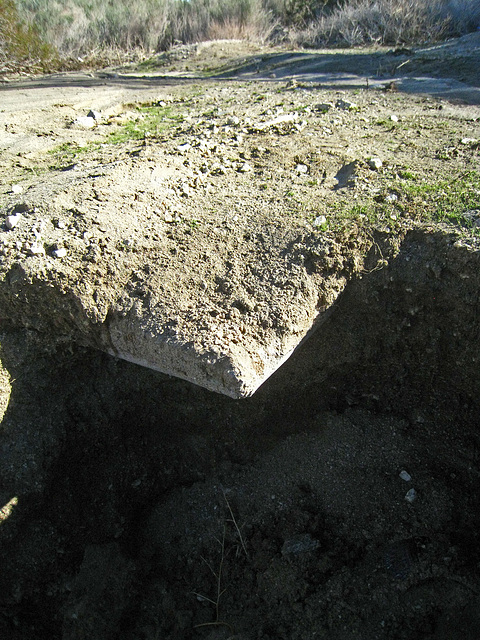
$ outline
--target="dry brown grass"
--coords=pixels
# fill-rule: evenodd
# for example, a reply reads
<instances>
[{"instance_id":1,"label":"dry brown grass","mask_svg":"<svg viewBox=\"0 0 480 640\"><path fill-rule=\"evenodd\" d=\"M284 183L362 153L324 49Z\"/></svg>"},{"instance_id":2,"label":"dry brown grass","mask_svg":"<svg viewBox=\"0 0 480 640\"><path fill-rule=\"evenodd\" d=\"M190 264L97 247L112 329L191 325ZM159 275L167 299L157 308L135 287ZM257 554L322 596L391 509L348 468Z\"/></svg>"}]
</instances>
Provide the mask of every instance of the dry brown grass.
<instances>
[{"instance_id":1,"label":"dry brown grass","mask_svg":"<svg viewBox=\"0 0 480 640\"><path fill-rule=\"evenodd\" d=\"M118 0L114 3L85 0L0 0L0 63L10 59L17 63L21 59L45 58L38 48L44 41L60 52L62 60L55 63L70 68L75 65L100 66L125 63L126 59L140 60L153 51L167 50L174 42L191 43L214 39L244 39L263 42L279 38L298 46L337 46L419 44L465 33L480 25L480 0L157 0ZM35 37L37 41L37 54L32 54ZM29 51L25 55L25 41Z\"/></svg>"},{"instance_id":2,"label":"dry brown grass","mask_svg":"<svg viewBox=\"0 0 480 640\"><path fill-rule=\"evenodd\" d=\"M416 44L439 41L446 38L463 34L475 27L480 21L480 0L474 0L381 0L349 0L330 13L322 15L305 29L290 34L291 40L296 44L311 46L354 46L374 44L383 45Z\"/></svg>"}]
</instances>

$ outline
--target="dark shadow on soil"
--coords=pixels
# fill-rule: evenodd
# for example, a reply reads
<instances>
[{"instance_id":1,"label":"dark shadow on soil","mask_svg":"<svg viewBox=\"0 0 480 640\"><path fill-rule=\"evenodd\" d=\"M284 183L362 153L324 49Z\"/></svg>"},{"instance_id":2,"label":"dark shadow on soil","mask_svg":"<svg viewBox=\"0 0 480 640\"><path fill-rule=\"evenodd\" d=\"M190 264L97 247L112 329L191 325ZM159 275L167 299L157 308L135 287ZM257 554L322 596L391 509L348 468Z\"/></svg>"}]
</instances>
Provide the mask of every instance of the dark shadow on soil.
<instances>
[{"instance_id":1,"label":"dark shadow on soil","mask_svg":"<svg viewBox=\"0 0 480 640\"><path fill-rule=\"evenodd\" d=\"M478 315L480 283L478 254L455 246L453 236L412 231L388 268L367 273L349 286L318 330L251 399L236 401L86 349L67 345L47 351L41 335L29 330L4 330L1 359L12 380L12 396L0 431L0 490L2 506L15 496L19 504L0 525L0 636L11 639L210 639L345 638L397 640L474 638L478 628L480 440L478 426L480 327ZM419 494L414 502L403 498L409 486L397 474L407 467ZM220 569L226 588L219 607L214 604ZM370 256L373 270L383 239L379 235Z\"/></svg>"}]
</instances>

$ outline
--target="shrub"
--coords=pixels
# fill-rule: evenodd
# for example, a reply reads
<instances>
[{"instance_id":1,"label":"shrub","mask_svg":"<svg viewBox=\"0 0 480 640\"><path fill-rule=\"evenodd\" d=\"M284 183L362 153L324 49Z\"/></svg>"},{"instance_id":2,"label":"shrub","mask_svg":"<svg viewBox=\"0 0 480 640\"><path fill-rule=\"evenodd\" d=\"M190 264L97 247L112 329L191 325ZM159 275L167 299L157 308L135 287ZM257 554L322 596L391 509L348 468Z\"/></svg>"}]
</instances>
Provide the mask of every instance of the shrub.
<instances>
[{"instance_id":1,"label":"shrub","mask_svg":"<svg viewBox=\"0 0 480 640\"><path fill-rule=\"evenodd\" d=\"M341 46L351 46L371 44L397 45L401 44L433 42L446 37L460 35L478 26L480 15L480 0L348 0L326 15L322 15L306 29L295 35L296 42L303 45L316 46L334 45Z\"/></svg>"},{"instance_id":2,"label":"shrub","mask_svg":"<svg viewBox=\"0 0 480 640\"><path fill-rule=\"evenodd\" d=\"M215 38L245 38L265 40L274 34L289 34L292 42L302 45L318 46L329 45L347 46L371 43L394 45L438 40L445 36L459 35L480 26L480 0L135 0L16 0L19 16L16 15L14 0L0 0L3 18L16 32L16 49L22 51L22 38L30 39L30 51L39 32L44 41L52 44L64 55L82 56L114 49L125 51L138 48L148 51L166 49L175 42L189 43Z\"/></svg>"},{"instance_id":3,"label":"shrub","mask_svg":"<svg viewBox=\"0 0 480 640\"><path fill-rule=\"evenodd\" d=\"M14 0L0 0L0 64L4 70L13 70L28 63L44 69L56 54L54 48L42 41L35 27L26 24L20 19Z\"/></svg>"}]
</instances>

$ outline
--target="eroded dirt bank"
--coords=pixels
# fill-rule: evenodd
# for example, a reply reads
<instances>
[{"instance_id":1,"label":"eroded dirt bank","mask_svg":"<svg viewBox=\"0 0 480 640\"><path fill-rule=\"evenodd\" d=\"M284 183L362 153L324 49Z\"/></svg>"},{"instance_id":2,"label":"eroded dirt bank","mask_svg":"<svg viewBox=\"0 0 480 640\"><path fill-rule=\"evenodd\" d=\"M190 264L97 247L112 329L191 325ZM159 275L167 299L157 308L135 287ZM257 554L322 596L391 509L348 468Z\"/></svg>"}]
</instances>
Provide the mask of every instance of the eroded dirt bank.
<instances>
[{"instance_id":1,"label":"eroded dirt bank","mask_svg":"<svg viewBox=\"0 0 480 640\"><path fill-rule=\"evenodd\" d=\"M321 327L252 398L236 401L90 350L69 346L46 354L40 335L15 328L2 337L2 362L10 378L11 394L2 427L1 503L5 506L1 523L0 632L6 639L149 639L360 638L445 640L476 637L479 623L479 515L478 356L479 350L478 293L480 285L479 253L455 233L420 228L409 233L387 268L375 269L350 283ZM379 250L384 239L381 234L374 239Z\"/></svg>"}]
</instances>

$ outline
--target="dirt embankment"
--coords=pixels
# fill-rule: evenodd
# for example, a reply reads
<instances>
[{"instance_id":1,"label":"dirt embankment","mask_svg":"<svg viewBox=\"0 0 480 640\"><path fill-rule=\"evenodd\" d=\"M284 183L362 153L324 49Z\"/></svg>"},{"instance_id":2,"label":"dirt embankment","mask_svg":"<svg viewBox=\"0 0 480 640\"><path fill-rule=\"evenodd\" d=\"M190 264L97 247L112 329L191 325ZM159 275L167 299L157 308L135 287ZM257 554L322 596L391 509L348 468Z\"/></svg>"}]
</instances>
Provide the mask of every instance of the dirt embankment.
<instances>
[{"instance_id":1,"label":"dirt embankment","mask_svg":"<svg viewBox=\"0 0 480 640\"><path fill-rule=\"evenodd\" d=\"M349 91L299 79L233 80L129 78L49 79L28 88L3 90L3 213L1 281L2 337L0 463L0 636L15 640L272 639L452 640L477 637L480 611L478 381L479 326L478 177L478 107L395 92L395 85ZM231 381L210 357L231 357L241 348L263 364L275 356L280 361L316 321L319 329L249 398L237 401L181 379L140 367L92 348L112 349L105 328L121 328L127 350L139 325L143 336L209 363L206 387ZM224 44L168 61L172 76L209 59L219 73L249 67L246 60L226 64Z\"/></svg>"}]
</instances>

